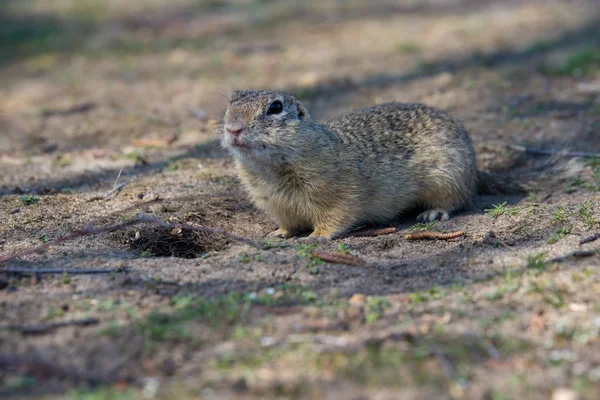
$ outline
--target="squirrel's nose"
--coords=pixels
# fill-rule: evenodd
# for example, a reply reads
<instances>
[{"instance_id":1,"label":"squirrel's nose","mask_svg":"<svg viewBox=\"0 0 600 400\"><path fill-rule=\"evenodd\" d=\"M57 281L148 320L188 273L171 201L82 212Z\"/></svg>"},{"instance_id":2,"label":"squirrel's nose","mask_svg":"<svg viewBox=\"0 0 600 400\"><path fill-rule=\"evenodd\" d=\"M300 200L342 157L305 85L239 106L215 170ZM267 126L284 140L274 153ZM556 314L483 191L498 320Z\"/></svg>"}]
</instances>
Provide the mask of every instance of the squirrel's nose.
<instances>
[{"instance_id":1,"label":"squirrel's nose","mask_svg":"<svg viewBox=\"0 0 600 400\"><path fill-rule=\"evenodd\" d=\"M243 129L244 128L240 125L227 125L225 128L228 133L236 137L240 135L242 133Z\"/></svg>"}]
</instances>

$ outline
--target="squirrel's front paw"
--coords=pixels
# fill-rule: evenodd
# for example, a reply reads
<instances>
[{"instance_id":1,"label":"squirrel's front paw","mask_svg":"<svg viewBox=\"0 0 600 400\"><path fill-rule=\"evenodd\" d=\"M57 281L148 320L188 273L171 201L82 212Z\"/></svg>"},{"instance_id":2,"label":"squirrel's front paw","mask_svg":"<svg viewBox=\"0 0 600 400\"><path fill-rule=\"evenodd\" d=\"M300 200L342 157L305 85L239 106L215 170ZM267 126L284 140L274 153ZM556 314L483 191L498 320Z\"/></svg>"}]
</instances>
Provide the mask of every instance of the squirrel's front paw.
<instances>
[{"instance_id":1,"label":"squirrel's front paw","mask_svg":"<svg viewBox=\"0 0 600 400\"><path fill-rule=\"evenodd\" d=\"M289 230L282 228L280 228L275 231L272 232L267 235L268 238L289 238L293 236L293 232Z\"/></svg>"}]
</instances>

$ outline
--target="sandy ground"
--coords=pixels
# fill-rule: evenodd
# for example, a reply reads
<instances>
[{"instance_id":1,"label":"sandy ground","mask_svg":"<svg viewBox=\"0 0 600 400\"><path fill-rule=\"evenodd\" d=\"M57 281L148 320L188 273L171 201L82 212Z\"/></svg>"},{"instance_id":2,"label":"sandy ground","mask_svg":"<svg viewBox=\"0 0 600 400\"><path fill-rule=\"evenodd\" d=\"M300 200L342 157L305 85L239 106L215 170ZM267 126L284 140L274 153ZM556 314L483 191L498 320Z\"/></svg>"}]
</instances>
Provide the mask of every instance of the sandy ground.
<instances>
[{"instance_id":1,"label":"sandy ground","mask_svg":"<svg viewBox=\"0 0 600 400\"><path fill-rule=\"evenodd\" d=\"M600 231L600 162L585 158L581 172L524 196L478 196L473 208L425 229L447 232L466 230L467 236L451 241L406 241L401 234L415 226L414 215L405 216L396 223L399 233L375 237L348 237L312 245L297 240L265 241L275 222L253 207L236 178L231 160L218 144L216 127L233 88L272 88L296 94L317 120L326 120L348 110L387 101L421 102L444 108L462 120L473 138L480 169L522 176L546 159L510 150L509 145L524 144L534 148L600 152L600 10L595 0L496 1L484 0L274 2L270 1L101 1L32 0L26 3L8 0L0 8L0 118L0 257L37 246L84 228L84 234L45 250L0 262L0 396L98 399L161 398L538 399L599 398L600 386L600 241L579 245L580 240ZM315 250L350 254L365 261L363 266L326 263L310 255ZM260 249L219 234L176 229L177 223L218 228L260 243ZM102 228L130 222L141 214L174 224L168 228L142 223L108 231ZM115 184L128 182L122 190L103 198ZM60 273L31 273L32 269L58 269ZM99 274L76 274L84 270L114 270Z\"/></svg>"}]
</instances>

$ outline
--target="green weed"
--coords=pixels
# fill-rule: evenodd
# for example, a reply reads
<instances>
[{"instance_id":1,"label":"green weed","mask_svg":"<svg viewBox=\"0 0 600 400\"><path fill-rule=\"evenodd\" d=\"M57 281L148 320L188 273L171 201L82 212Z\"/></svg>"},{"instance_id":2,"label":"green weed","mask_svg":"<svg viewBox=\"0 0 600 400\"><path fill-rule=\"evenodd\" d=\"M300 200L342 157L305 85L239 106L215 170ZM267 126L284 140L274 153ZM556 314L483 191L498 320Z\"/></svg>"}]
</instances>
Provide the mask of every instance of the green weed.
<instances>
[{"instance_id":1,"label":"green weed","mask_svg":"<svg viewBox=\"0 0 600 400\"><path fill-rule=\"evenodd\" d=\"M600 68L600 49L593 46L588 46L570 55L562 64L546 66L541 71L549 75L579 77L585 76Z\"/></svg>"},{"instance_id":2,"label":"green weed","mask_svg":"<svg viewBox=\"0 0 600 400\"><path fill-rule=\"evenodd\" d=\"M32 195L22 195L21 194L20 199L25 205L31 205L36 204L39 202L39 198L36 197Z\"/></svg>"},{"instance_id":3,"label":"green weed","mask_svg":"<svg viewBox=\"0 0 600 400\"><path fill-rule=\"evenodd\" d=\"M547 241L547 243L552 244L556 243L566 235L570 234L573 228L569 227L565 227L565 228L558 229Z\"/></svg>"},{"instance_id":4,"label":"green weed","mask_svg":"<svg viewBox=\"0 0 600 400\"><path fill-rule=\"evenodd\" d=\"M506 213L507 209L506 204L507 206L507 202L503 202L503 203L495 205L494 204L492 209L487 209L485 210L488 215L495 219L496 219L500 216Z\"/></svg>"},{"instance_id":5,"label":"green weed","mask_svg":"<svg viewBox=\"0 0 600 400\"><path fill-rule=\"evenodd\" d=\"M427 224L418 223L412 226L409 230L410 231L439 231L439 228L436 227L438 221L433 221Z\"/></svg>"},{"instance_id":6,"label":"green weed","mask_svg":"<svg viewBox=\"0 0 600 400\"><path fill-rule=\"evenodd\" d=\"M567 212L564 206L560 205L558 205L554 211L553 213L552 222L555 224L561 223L565 222L567 214Z\"/></svg>"},{"instance_id":7,"label":"green weed","mask_svg":"<svg viewBox=\"0 0 600 400\"><path fill-rule=\"evenodd\" d=\"M403 42L398 44L396 48L398 52L406 54L415 54L421 52L421 48L420 47L417 43L411 42Z\"/></svg>"},{"instance_id":8,"label":"green weed","mask_svg":"<svg viewBox=\"0 0 600 400\"><path fill-rule=\"evenodd\" d=\"M526 259L526 265L528 269L534 270L538 272L545 270L546 266L546 252L542 252L542 253L528 255Z\"/></svg>"},{"instance_id":9,"label":"green weed","mask_svg":"<svg viewBox=\"0 0 600 400\"><path fill-rule=\"evenodd\" d=\"M371 323L376 322L385 312L385 311L391 307L391 303L386 299L382 297L368 296L366 298L366 304L365 323Z\"/></svg>"},{"instance_id":10,"label":"green weed","mask_svg":"<svg viewBox=\"0 0 600 400\"><path fill-rule=\"evenodd\" d=\"M594 204L591 200L590 202L581 203L578 210L578 215L581 220L588 228L592 228L595 226L596 222L592 214Z\"/></svg>"}]
</instances>

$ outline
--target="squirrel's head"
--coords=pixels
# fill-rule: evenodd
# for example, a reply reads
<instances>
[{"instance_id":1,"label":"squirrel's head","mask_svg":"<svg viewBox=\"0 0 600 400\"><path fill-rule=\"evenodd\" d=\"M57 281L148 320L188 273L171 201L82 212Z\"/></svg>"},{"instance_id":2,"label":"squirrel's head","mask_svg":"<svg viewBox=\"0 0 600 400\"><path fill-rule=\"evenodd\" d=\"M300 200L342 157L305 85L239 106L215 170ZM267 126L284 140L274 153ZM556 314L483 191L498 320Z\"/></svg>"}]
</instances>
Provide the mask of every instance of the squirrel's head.
<instances>
[{"instance_id":1,"label":"squirrel's head","mask_svg":"<svg viewBox=\"0 0 600 400\"><path fill-rule=\"evenodd\" d=\"M311 118L304 106L292 96L280 92L264 90L240 90L233 93L224 118L223 129L221 141L222 145L240 159L257 159L266 163L273 163L293 157L300 149L304 142L311 140L310 134L315 129L310 129L315 123Z\"/></svg>"}]
</instances>

